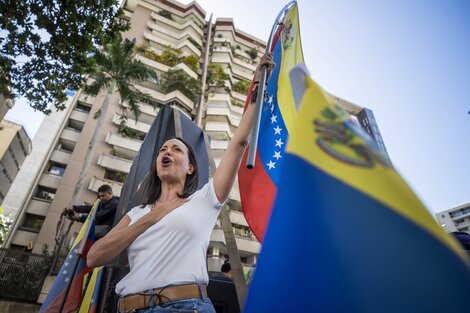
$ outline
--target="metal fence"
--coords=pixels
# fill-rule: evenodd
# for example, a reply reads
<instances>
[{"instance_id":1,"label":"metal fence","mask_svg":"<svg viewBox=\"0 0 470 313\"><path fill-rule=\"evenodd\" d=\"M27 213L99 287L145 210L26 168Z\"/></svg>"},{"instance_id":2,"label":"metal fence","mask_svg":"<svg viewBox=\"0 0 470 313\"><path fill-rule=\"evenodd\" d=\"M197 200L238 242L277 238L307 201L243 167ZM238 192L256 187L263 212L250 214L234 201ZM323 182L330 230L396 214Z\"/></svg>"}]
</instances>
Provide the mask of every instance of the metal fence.
<instances>
[{"instance_id":1,"label":"metal fence","mask_svg":"<svg viewBox=\"0 0 470 313\"><path fill-rule=\"evenodd\" d=\"M36 303L44 281L49 271L51 263L51 258L47 256L9 249L0 248L0 298L21 302Z\"/></svg>"}]
</instances>

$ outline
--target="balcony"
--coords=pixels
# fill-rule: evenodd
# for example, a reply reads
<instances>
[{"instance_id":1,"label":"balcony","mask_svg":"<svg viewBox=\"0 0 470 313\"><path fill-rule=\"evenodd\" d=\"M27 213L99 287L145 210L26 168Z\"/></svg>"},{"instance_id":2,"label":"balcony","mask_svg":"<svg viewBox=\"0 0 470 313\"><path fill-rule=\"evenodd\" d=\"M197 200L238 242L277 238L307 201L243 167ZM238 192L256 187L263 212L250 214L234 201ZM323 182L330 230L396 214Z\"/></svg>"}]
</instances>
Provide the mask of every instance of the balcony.
<instances>
[{"instance_id":1,"label":"balcony","mask_svg":"<svg viewBox=\"0 0 470 313\"><path fill-rule=\"evenodd\" d=\"M214 228L212 231L210 239L211 242L215 242L222 243L225 245L225 241L224 234L223 230L220 228Z\"/></svg>"},{"instance_id":2,"label":"balcony","mask_svg":"<svg viewBox=\"0 0 470 313\"><path fill-rule=\"evenodd\" d=\"M52 153L50 159L50 160L58 163L67 165L69 161L71 156L71 152L59 149L55 149Z\"/></svg>"},{"instance_id":3,"label":"balcony","mask_svg":"<svg viewBox=\"0 0 470 313\"><path fill-rule=\"evenodd\" d=\"M74 143L78 142L81 132L72 128L69 127L65 127L60 136L61 139L68 141L74 142Z\"/></svg>"},{"instance_id":4,"label":"balcony","mask_svg":"<svg viewBox=\"0 0 470 313\"><path fill-rule=\"evenodd\" d=\"M52 174L47 173L43 173L39 181L39 185L42 186L57 190L58 187L62 177Z\"/></svg>"},{"instance_id":5,"label":"balcony","mask_svg":"<svg viewBox=\"0 0 470 313\"><path fill-rule=\"evenodd\" d=\"M50 207L50 202L48 201L42 200L39 198L33 198L30 202L26 210L27 213L30 213L36 215L42 216L46 216L48 211Z\"/></svg>"},{"instance_id":6,"label":"balcony","mask_svg":"<svg viewBox=\"0 0 470 313\"><path fill-rule=\"evenodd\" d=\"M136 130L143 133L148 133L149 130L151 125L148 124L141 121L135 121L134 119L128 118L127 119L126 123L125 121L125 126ZM121 120L120 117L120 115L116 113L113 117L113 120L112 120L115 125L119 125Z\"/></svg>"},{"instance_id":7,"label":"balcony","mask_svg":"<svg viewBox=\"0 0 470 313\"><path fill-rule=\"evenodd\" d=\"M211 140L210 143L210 148L214 150L226 150L228 146L228 141L226 140Z\"/></svg>"},{"instance_id":8,"label":"balcony","mask_svg":"<svg viewBox=\"0 0 470 313\"><path fill-rule=\"evenodd\" d=\"M229 213L230 219L233 224L236 224L244 226L248 226L246 219L244 217L243 213L231 210Z\"/></svg>"},{"instance_id":9,"label":"balcony","mask_svg":"<svg viewBox=\"0 0 470 313\"><path fill-rule=\"evenodd\" d=\"M85 112L81 110L74 109L71 113L70 115L70 119L81 123L84 124L86 120L88 117L88 112Z\"/></svg>"},{"instance_id":10,"label":"balcony","mask_svg":"<svg viewBox=\"0 0 470 313\"><path fill-rule=\"evenodd\" d=\"M172 20L166 18L160 15L153 12L151 14L152 19L162 24L165 24L171 27L176 30L182 30L186 28L190 27L195 30L195 31L201 38L204 34L204 33L200 25L199 25L193 21L192 20L186 21L182 24L180 24ZM148 22L148 26L152 29L151 25L157 23L154 23ZM162 27L161 25L158 26Z\"/></svg>"},{"instance_id":11,"label":"balcony","mask_svg":"<svg viewBox=\"0 0 470 313\"><path fill-rule=\"evenodd\" d=\"M120 135L112 132L108 132L108 134L105 140L105 141L111 145L120 147L125 149L136 153L140 148L143 142L139 140L126 137Z\"/></svg>"},{"instance_id":12,"label":"balcony","mask_svg":"<svg viewBox=\"0 0 470 313\"><path fill-rule=\"evenodd\" d=\"M123 185L124 184L120 183L114 181L101 178L98 178L94 176L91 180L89 185L88 188L93 191L98 192L98 188L104 184L107 184L111 186L114 195L120 197Z\"/></svg>"},{"instance_id":13,"label":"balcony","mask_svg":"<svg viewBox=\"0 0 470 313\"><path fill-rule=\"evenodd\" d=\"M179 63L173 67L168 66L164 64L160 63L156 61L143 56L138 55L137 54L136 59L140 60L141 62L149 66L157 69L161 71L162 72L167 72L172 69L175 70L181 69L182 70L191 77L195 79L198 79L198 75L190 68L184 63Z\"/></svg>"},{"instance_id":14,"label":"balcony","mask_svg":"<svg viewBox=\"0 0 470 313\"><path fill-rule=\"evenodd\" d=\"M78 99L78 101L89 104L91 107L95 101L96 97L89 95L87 95L82 91L79 96Z\"/></svg>"},{"instance_id":15,"label":"balcony","mask_svg":"<svg viewBox=\"0 0 470 313\"><path fill-rule=\"evenodd\" d=\"M233 137L233 133L228 124L224 122L210 121L206 121L206 123L204 129L205 131L210 132L225 132L231 138Z\"/></svg>"},{"instance_id":16,"label":"balcony","mask_svg":"<svg viewBox=\"0 0 470 313\"><path fill-rule=\"evenodd\" d=\"M38 233L24 230L18 229L15 233L13 238L11 244L22 246L27 246L29 242L35 242L38 235Z\"/></svg>"},{"instance_id":17,"label":"balcony","mask_svg":"<svg viewBox=\"0 0 470 313\"><path fill-rule=\"evenodd\" d=\"M103 154L99 156L98 163L102 167L116 171L121 172L129 173L132 163L132 161L126 160L115 156L105 155L107 154Z\"/></svg>"},{"instance_id":18,"label":"balcony","mask_svg":"<svg viewBox=\"0 0 470 313\"><path fill-rule=\"evenodd\" d=\"M240 253L245 255L258 254L261 248L261 244L254 239L241 237L239 236L235 236L236 241L238 249ZM212 230L210 241L213 246L215 242L215 246L222 244L225 246L225 239L224 234L222 229L216 228Z\"/></svg>"},{"instance_id":19,"label":"balcony","mask_svg":"<svg viewBox=\"0 0 470 313\"><path fill-rule=\"evenodd\" d=\"M252 239L247 239L239 237L236 236L236 241L238 249L239 250L241 254L259 254L261 248L261 244L258 242Z\"/></svg>"},{"instance_id":20,"label":"balcony","mask_svg":"<svg viewBox=\"0 0 470 313\"><path fill-rule=\"evenodd\" d=\"M186 107L190 112L194 107L194 102L178 90L173 91L166 94L163 93L140 84L135 84L135 87L141 91L149 95L155 99L159 102L163 104L169 104L174 101L175 101Z\"/></svg>"},{"instance_id":21,"label":"balcony","mask_svg":"<svg viewBox=\"0 0 470 313\"><path fill-rule=\"evenodd\" d=\"M160 46L160 49L163 49L163 47L170 46L177 49L181 49L184 53L189 54L193 54L200 58L202 54L200 49L195 46L187 39L181 39L181 41L176 42L172 42L164 39L149 32L145 32L144 37L152 43L154 43Z\"/></svg>"}]
</instances>

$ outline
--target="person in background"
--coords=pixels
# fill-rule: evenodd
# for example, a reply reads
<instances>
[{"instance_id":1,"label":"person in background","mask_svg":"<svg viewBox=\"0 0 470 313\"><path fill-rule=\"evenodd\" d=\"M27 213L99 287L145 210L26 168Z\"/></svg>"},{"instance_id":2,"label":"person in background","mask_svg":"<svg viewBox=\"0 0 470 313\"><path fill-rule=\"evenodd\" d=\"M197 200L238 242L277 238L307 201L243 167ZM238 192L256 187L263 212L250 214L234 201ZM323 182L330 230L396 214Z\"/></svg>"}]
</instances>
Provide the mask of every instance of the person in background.
<instances>
[{"instance_id":1,"label":"person in background","mask_svg":"<svg viewBox=\"0 0 470 313\"><path fill-rule=\"evenodd\" d=\"M105 184L98 188L98 197L100 201L95 214L95 239L99 239L105 236L109 232L113 225L116 212L119 201L119 198L113 195L112 189L109 185ZM71 213L66 216L71 220L83 223L86 219L92 208L93 204L85 204L83 205L72 205L69 209Z\"/></svg>"},{"instance_id":2,"label":"person in background","mask_svg":"<svg viewBox=\"0 0 470 313\"><path fill-rule=\"evenodd\" d=\"M231 282L233 282L232 276L231 273L231 266L230 262L226 261L225 261L223 265L221 267L221 273L215 275L211 277L211 279L216 280Z\"/></svg>"}]
</instances>

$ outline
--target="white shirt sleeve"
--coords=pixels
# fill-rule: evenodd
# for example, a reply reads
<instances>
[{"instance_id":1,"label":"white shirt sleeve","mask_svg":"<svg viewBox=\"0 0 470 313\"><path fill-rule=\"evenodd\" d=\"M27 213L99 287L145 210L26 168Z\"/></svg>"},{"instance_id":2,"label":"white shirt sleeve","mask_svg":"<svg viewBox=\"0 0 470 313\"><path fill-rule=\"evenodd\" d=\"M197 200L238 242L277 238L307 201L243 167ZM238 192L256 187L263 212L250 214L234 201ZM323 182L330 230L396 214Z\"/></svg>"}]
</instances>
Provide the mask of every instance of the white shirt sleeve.
<instances>
[{"instance_id":1,"label":"white shirt sleeve","mask_svg":"<svg viewBox=\"0 0 470 313\"><path fill-rule=\"evenodd\" d=\"M215 188L213 183L213 179L210 179L209 181L200 191L203 197L205 197L214 208L219 209L223 206L223 203L220 203L215 192Z\"/></svg>"}]
</instances>

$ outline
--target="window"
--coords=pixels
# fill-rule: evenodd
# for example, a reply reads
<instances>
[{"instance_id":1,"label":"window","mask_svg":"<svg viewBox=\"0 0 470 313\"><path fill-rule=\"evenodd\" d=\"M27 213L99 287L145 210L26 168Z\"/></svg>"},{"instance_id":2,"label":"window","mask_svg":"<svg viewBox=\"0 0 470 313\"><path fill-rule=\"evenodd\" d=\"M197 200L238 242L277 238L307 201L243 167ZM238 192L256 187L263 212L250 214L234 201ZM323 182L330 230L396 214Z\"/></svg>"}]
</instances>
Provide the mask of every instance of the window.
<instances>
[{"instance_id":1,"label":"window","mask_svg":"<svg viewBox=\"0 0 470 313\"><path fill-rule=\"evenodd\" d=\"M3 168L2 171L3 174L11 185L12 181L12 180L10 176L6 170L7 169Z\"/></svg>"},{"instance_id":2,"label":"window","mask_svg":"<svg viewBox=\"0 0 470 313\"><path fill-rule=\"evenodd\" d=\"M49 173L54 175L63 176L65 171L66 167L67 166L56 163L51 163L51 164L48 171Z\"/></svg>"},{"instance_id":3,"label":"window","mask_svg":"<svg viewBox=\"0 0 470 313\"><path fill-rule=\"evenodd\" d=\"M9 153L13 160L18 170L19 170L19 165L17 160L11 148L12 147L8 147L8 149Z\"/></svg>"},{"instance_id":4,"label":"window","mask_svg":"<svg viewBox=\"0 0 470 313\"><path fill-rule=\"evenodd\" d=\"M43 224L45 217L28 213L26 213L21 228L28 231L39 232Z\"/></svg>"},{"instance_id":5,"label":"window","mask_svg":"<svg viewBox=\"0 0 470 313\"><path fill-rule=\"evenodd\" d=\"M56 190L49 188L41 186L38 186L38 189L35 196L36 197L44 200L51 201L54 199L55 194Z\"/></svg>"}]
</instances>

